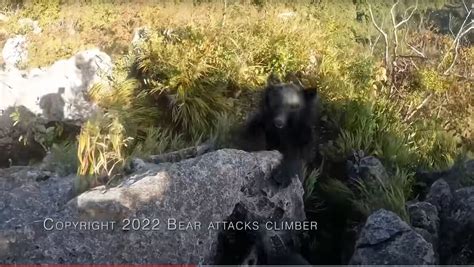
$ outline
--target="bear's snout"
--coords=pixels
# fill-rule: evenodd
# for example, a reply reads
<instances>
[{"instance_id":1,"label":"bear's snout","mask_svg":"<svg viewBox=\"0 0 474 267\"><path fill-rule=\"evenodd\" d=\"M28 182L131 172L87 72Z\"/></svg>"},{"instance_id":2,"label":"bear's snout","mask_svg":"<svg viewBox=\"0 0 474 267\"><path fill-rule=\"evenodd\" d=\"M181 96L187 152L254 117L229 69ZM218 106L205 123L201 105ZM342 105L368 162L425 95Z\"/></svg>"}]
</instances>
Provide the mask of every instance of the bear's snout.
<instances>
[{"instance_id":1,"label":"bear's snout","mask_svg":"<svg viewBox=\"0 0 474 267\"><path fill-rule=\"evenodd\" d=\"M273 121L275 127L279 129L283 128L284 127L286 123L286 119L284 115L280 115L276 117L275 117Z\"/></svg>"}]
</instances>

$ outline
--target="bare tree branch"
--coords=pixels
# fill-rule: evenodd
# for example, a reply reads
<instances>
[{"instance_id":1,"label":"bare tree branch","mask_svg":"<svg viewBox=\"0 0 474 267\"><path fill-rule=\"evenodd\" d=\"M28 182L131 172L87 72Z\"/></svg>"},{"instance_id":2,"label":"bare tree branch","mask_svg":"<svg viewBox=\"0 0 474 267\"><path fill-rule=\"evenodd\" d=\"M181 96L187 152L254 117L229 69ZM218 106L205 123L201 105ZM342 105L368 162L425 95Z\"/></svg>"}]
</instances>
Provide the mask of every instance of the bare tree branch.
<instances>
[{"instance_id":1,"label":"bare tree branch","mask_svg":"<svg viewBox=\"0 0 474 267\"><path fill-rule=\"evenodd\" d=\"M469 10L469 11L459 30L457 35L452 44L450 49L447 51L451 51L454 46L454 57L449 67L445 70L443 74L445 75L449 73L454 66L458 56L458 49L460 44L463 37L473 29L474 29L474 21L472 21L466 25L466 23L468 20L473 10ZM449 52L447 52L442 61L441 61L439 66L443 63L449 54Z\"/></svg>"},{"instance_id":2,"label":"bare tree branch","mask_svg":"<svg viewBox=\"0 0 474 267\"><path fill-rule=\"evenodd\" d=\"M405 10L405 14L403 19L399 22L397 24L396 19L395 9L398 4L399 4L399 0L397 0L397 1L391 8L390 12L392 20L393 28L394 42L395 44L393 50L394 57L397 57L398 53L398 49L399 43L398 38L398 34L397 32L399 27L408 22L411 18L416 10L417 10L418 0L416 2L415 6L409 7L409 8ZM407 12L411 9L411 13L407 16Z\"/></svg>"},{"instance_id":3,"label":"bare tree branch","mask_svg":"<svg viewBox=\"0 0 474 267\"><path fill-rule=\"evenodd\" d=\"M390 10L390 15L391 13L392 22L395 29L396 27L396 22L395 15L394 11L396 6L399 4L399 0L397 0L392 6Z\"/></svg>"},{"instance_id":4,"label":"bare tree branch","mask_svg":"<svg viewBox=\"0 0 474 267\"><path fill-rule=\"evenodd\" d=\"M450 32L453 37L455 37L455 35L452 29L452 15L450 12L449 14L448 27Z\"/></svg>"},{"instance_id":5,"label":"bare tree branch","mask_svg":"<svg viewBox=\"0 0 474 267\"><path fill-rule=\"evenodd\" d=\"M404 41L406 45L410 47L418 56L418 57L425 58L426 58L426 55L421 51L417 49L413 46L407 41L408 29L405 33L404 37Z\"/></svg>"},{"instance_id":6,"label":"bare tree branch","mask_svg":"<svg viewBox=\"0 0 474 267\"><path fill-rule=\"evenodd\" d=\"M394 42L395 44L393 49L394 55L394 57L397 57L398 43L397 26L395 14L395 7L399 4L399 0L397 0L393 5L390 10L391 17L393 26Z\"/></svg>"},{"instance_id":7,"label":"bare tree branch","mask_svg":"<svg viewBox=\"0 0 474 267\"><path fill-rule=\"evenodd\" d=\"M370 46L371 54L375 53L374 52L375 46L376 46L381 36L380 32L379 34L375 40L374 43L372 43L370 38L369 37L370 44Z\"/></svg>"},{"instance_id":8,"label":"bare tree branch","mask_svg":"<svg viewBox=\"0 0 474 267\"><path fill-rule=\"evenodd\" d=\"M398 28L410 20L414 13L417 9L418 0L417 2L416 0L416 3L414 7L409 7L406 11L406 12L411 8L413 8L409 16L405 18L397 24L396 24L395 28Z\"/></svg>"},{"instance_id":9,"label":"bare tree branch","mask_svg":"<svg viewBox=\"0 0 474 267\"><path fill-rule=\"evenodd\" d=\"M372 22L374 26L380 34L384 37L385 47L385 54L384 63L386 68L390 67L389 66L389 52L388 37L387 33L383 31L375 21L370 3L369 5L369 14L370 12Z\"/></svg>"},{"instance_id":10,"label":"bare tree branch","mask_svg":"<svg viewBox=\"0 0 474 267\"><path fill-rule=\"evenodd\" d=\"M464 0L462 0L462 2L467 13L468 11L469 13L469 9Z\"/></svg>"},{"instance_id":11,"label":"bare tree branch","mask_svg":"<svg viewBox=\"0 0 474 267\"><path fill-rule=\"evenodd\" d=\"M226 25L225 24L227 12L227 0L222 0L224 1L223 14L222 22L222 26Z\"/></svg>"},{"instance_id":12,"label":"bare tree branch","mask_svg":"<svg viewBox=\"0 0 474 267\"><path fill-rule=\"evenodd\" d=\"M404 122L410 121L413 117L414 116L425 106L426 106L433 96L435 94L431 93L422 101L422 103L415 108L404 120Z\"/></svg>"},{"instance_id":13,"label":"bare tree branch","mask_svg":"<svg viewBox=\"0 0 474 267\"><path fill-rule=\"evenodd\" d=\"M408 43L406 43L412 50L413 51L421 57L423 58L427 58L426 57L424 53L418 50L413 46Z\"/></svg>"}]
</instances>

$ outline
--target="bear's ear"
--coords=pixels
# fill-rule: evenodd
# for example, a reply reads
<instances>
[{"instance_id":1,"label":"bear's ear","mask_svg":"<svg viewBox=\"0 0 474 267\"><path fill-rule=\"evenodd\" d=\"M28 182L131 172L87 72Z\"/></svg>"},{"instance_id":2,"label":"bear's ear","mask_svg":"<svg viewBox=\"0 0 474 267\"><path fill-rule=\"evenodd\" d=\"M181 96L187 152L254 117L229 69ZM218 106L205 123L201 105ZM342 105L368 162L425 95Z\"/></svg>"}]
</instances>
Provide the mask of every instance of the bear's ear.
<instances>
[{"instance_id":1,"label":"bear's ear","mask_svg":"<svg viewBox=\"0 0 474 267\"><path fill-rule=\"evenodd\" d=\"M318 95L317 88L308 88L303 91L304 97L304 99L308 102L312 101L312 100L316 99L317 95Z\"/></svg>"},{"instance_id":2,"label":"bear's ear","mask_svg":"<svg viewBox=\"0 0 474 267\"><path fill-rule=\"evenodd\" d=\"M268 86L275 85L281 83L281 81L277 74L276 74L272 72L267 79L267 84Z\"/></svg>"},{"instance_id":3,"label":"bear's ear","mask_svg":"<svg viewBox=\"0 0 474 267\"><path fill-rule=\"evenodd\" d=\"M302 89L304 89L304 87L300 80L298 76L299 73L298 73L291 72L286 75L285 79L291 83L292 83L298 86Z\"/></svg>"}]
</instances>

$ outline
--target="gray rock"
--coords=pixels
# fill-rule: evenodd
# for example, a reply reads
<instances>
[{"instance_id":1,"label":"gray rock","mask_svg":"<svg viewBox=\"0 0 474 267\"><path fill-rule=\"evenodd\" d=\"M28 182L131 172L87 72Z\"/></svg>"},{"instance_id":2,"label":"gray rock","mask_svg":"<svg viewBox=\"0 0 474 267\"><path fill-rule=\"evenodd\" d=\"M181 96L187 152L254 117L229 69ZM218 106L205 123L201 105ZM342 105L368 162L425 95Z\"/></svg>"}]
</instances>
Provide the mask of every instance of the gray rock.
<instances>
[{"instance_id":1,"label":"gray rock","mask_svg":"<svg viewBox=\"0 0 474 267\"><path fill-rule=\"evenodd\" d=\"M434 251L438 262L439 258L437 254L439 242L439 234L440 220L438 216L438 212L436 207L428 202L416 202L407 204L407 209L410 219L410 224L414 227L416 231L422 235L424 239L433 245Z\"/></svg>"},{"instance_id":2,"label":"gray rock","mask_svg":"<svg viewBox=\"0 0 474 267\"><path fill-rule=\"evenodd\" d=\"M370 156L369 157L365 157L360 160L359 164L360 172L364 178L369 178L369 177L375 180L381 181L384 185L386 183L388 179L388 175L383 165L380 161L380 160L374 157Z\"/></svg>"},{"instance_id":3,"label":"gray rock","mask_svg":"<svg viewBox=\"0 0 474 267\"><path fill-rule=\"evenodd\" d=\"M40 26L39 25L38 21L33 20L29 18L23 18L18 20L20 27L26 27L30 29L34 34L38 34L42 32L42 30Z\"/></svg>"},{"instance_id":4,"label":"gray rock","mask_svg":"<svg viewBox=\"0 0 474 267\"><path fill-rule=\"evenodd\" d=\"M450 212L451 204L453 197L450 187L447 182L442 179L439 179L433 183L428 194L426 198L426 202L433 204L437 209L438 213L441 218L446 217L445 214L448 214Z\"/></svg>"},{"instance_id":5,"label":"gray rock","mask_svg":"<svg viewBox=\"0 0 474 267\"><path fill-rule=\"evenodd\" d=\"M39 143L35 143L34 136L46 131L45 125L50 122L61 122L74 126L79 125L94 113L98 111L98 107L93 103L89 102L85 97L88 90L93 84L102 81L105 75L110 74L112 66L110 57L97 49L91 49L79 53L67 60L59 60L47 69L33 69L28 72L13 69L4 73L0 73L0 136L0 167L4 167L11 164L18 165L28 164L31 159L37 160L45 156ZM15 125L9 116L19 108L21 112L20 123ZM22 142L18 141L20 137L24 138Z\"/></svg>"},{"instance_id":6,"label":"gray rock","mask_svg":"<svg viewBox=\"0 0 474 267\"><path fill-rule=\"evenodd\" d=\"M349 264L365 265L370 264L402 264L406 265L419 264L435 264L436 260L432 245L406 223L399 218L395 213L381 209L369 216L356 244L354 253Z\"/></svg>"},{"instance_id":7,"label":"gray rock","mask_svg":"<svg viewBox=\"0 0 474 267\"><path fill-rule=\"evenodd\" d=\"M437 244L438 240L430 233L426 230L422 228L414 227L413 227L415 231L419 234L428 242L433 245L436 258L437 261L439 261L439 257L436 254L437 252L435 244Z\"/></svg>"},{"instance_id":8,"label":"gray rock","mask_svg":"<svg viewBox=\"0 0 474 267\"><path fill-rule=\"evenodd\" d=\"M277 189L269 175L282 157L279 153L270 151L251 153L236 150L226 149L209 153L199 157L175 163L163 163L130 175L118 186L113 188L97 187L66 202L71 196L70 190L74 183L74 177L54 177L38 182L34 178L6 190L0 187L0 203L6 203L0 210L0 262L5 263L196 263L212 264L216 251L218 229L208 229L211 221L216 228L218 223L226 220L233 212L236 206L246 209L251 218L268 219L278 213L281 220L304 220L303 188L296 176L287 188ZM92 224L86 225L81 229L48 229L52 226L61 226L64 221L81 222L101 221L103 225L94 229ZM173 230L173 219L191 228ZM0 182L4 177L1 171Z\"/></svg>"},{"instance_id":9,"label":"gray rock","mask_svg":"<svg viewBox=\"0 0 474 267\"><path fill-rule=\"evenodd\" d=\"M465 265L474 263L474 187L468 187L454 191L452 205L449 214L446 218L442 217L440 256L443 264L454 264Z\"/></svg>"},{"instance_id":10,"label":"gray rock","mask_svg":"<svg viewBox=\"0 0 474 267\"><path fill-rule=\"evenodd\" d=\"M430 172L422 171L417 173L417 180L428 185L430 185L437 180L442 179L446 182L452 190L456 190L461 188L470 186L474 186L474 160L472 159L461 158L449 169L440 171Z\"/></svg>"},{"instance_id":11,"label":"gray rock","mask_svg":"<svg viewBox=\"0 0 474 267\"><path fill-rule=\"evenodd\" d=\"M112 68L111 58L106 54L97 49L90 49L79 53L66 60L59 60L49 67L43 70L35 69L30 72L24 73L17 71L9 71L0 75L0 95L2 98L0 105L0 110L5 110L9 107L16 106L24 106L36 115L40 115L48 120L78 120L82 121L86 119L96 110L96 106L88 101L85 97L88 90L93 84L105 80L103 76L110 75Z\"/></svg>"},{"instance_id":12,"label":"gray rock","mask_svg":"<svg viewBox=\"0 0 474 267\"><path fill-rule=\"evenodd\" d=\"M470 187L459 189L453 193L449 184L443 179L438 179L433 183L427 196L426 200L437 207L440 219L439 242L439 255L441 264L474 264L474 187ZM461 168L457 167L452 169L459 174L459 170L462 170L464 174L468 173L470 161L466 161ZM454 181L454 176L446 172L443 176Z\"/></svg>"},{"instance_id":13,"label":"gray rock","mask_svg":"<svg viewBox=\"0 0 474 267\"><path fill-rule=\"evenodd\" d=\"M437 236L439 229L439 219L437 210L435 206L427 202L416 202L414 203L408 203L407 208L410 218L410 222L412 226L421 228L427 230L431 234Z\"/></svg>"},{"instance_id":14,"label":"gray rock","mask_svg":"<svg viewBox=\"0 0 474 267\"><path fill-rule=\"evenodd\" d=\"M375 157L371 156L364 156L363 152L359 151L352 156L350 160L347 161L347 169L350 179L360 179L370 183L375 182L378 184L386 184L389 178L386 170L380 160Z\"/></svg>"},{"instance_id":15,"label":"gray rock","mask_svg":"<svg viewBox=\"0 0 474 267\"><path fill-rule=\"evenodd\" d=\"M21 35L16 36L8 39L3 47L2 54L5 65L5 69L8 71L18 68L20 64L26 63L28 56L27 45L27 41L25 36Z\"/></svg>"}]
</instances>

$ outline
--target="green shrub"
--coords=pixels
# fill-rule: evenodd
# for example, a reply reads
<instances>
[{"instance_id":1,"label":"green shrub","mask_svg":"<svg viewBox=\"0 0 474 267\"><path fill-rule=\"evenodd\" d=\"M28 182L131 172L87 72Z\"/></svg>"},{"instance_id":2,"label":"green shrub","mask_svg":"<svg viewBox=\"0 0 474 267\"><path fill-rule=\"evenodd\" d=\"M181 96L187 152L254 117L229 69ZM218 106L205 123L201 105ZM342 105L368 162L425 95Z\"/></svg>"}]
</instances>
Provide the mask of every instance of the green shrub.
<instances>
[{"instance_id":1,"label":"green shrub","mask_svg":"<svg viewBox=\"0 0 474 267\"><path fill-rule=\"evenodd\" d=\"M383 182L378 180L376 181L359 181L357 185L358 191L357 198L354 199L354 206L361 211L367 216L379 209L383 208L394 212L406 221L410 221L406 209L406 201L410 199L413 182L413 174L397 169L395 173L390 178L389 176L388 184L383 184Z\"/></svg>"},{"instance_id":2,"label":"green shrub","mask_svg":"<svg viewBox=\"0 0 474 267\"><path fill-rule=\"evenodd\" d=\"M158 155L166 152L175 151L186 147L186 142L184 142L182 135L176 134L178 135L173 134L170 130L155 128L147 128L143 136L138 137L131 153L132 156L140 157L144 158L151 155Z\"/></svg>"},{"instance_id":3,"label":"green shrub","mask_svg":"<svg viewBox=\"0 0 474 267\"><path fill-rule=\"evenodd\" d=\"M78 168L79 163L77 155L77 142L72 142L66 141L66 142L55 144L51 147L50 152L49 159L47 162L46 168L54 170L57 173L62 176L66 176L67 175L76 173Z\"/></svg>"}]
</instances>

